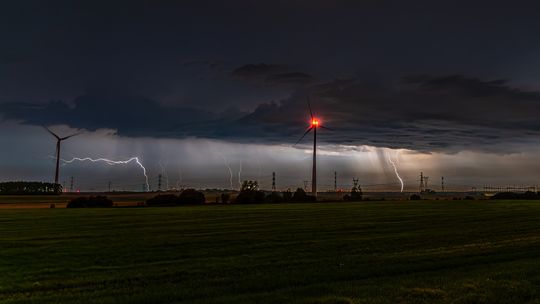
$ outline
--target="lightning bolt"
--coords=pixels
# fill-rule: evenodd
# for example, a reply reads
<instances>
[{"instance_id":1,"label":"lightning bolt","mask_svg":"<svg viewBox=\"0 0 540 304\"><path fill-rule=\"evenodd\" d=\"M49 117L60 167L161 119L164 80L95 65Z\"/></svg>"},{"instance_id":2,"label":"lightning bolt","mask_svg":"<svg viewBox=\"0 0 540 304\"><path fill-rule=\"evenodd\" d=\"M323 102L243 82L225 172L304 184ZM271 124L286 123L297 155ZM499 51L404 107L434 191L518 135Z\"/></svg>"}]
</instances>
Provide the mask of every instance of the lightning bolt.
<instances>
[{"instance_id":1,"label":"lightning bolt","mask_svg":"<svg viewBox=\"0 0 540 304\"><path fill-rule=\"evenodd\" d=\"M139 159L138 157L133 157L127 160L119 161L118 161L102 158L93 159L88 157L84 158L77 158L77 157L70 160L66 160L62 159L61 160L64 164L68 164L72 163L76 161L85 162L83 161L98 162L103 162L107 164L108 165L129 164L129 163L134 162L142 169L143 174L145 178L146 187L147 191L150 191L149 181L146 169L142 164Z\"/></svg>"},{"instance_id":2,"label":"lightning bolt","mask_svg":"<svg viewBox=\"0 0 540 304\"><path fill-rule=\"evenodd\" d=\"M241 177L242 169L242 161L240 161L239 169L238 174L238 179L239 189L241 189L242 185Z\"/></svg>"},{"instance_id":3,"label":"lightning bolt","mask_svg":"<svg viewBox=\"0 0 540 304\"><path fill-rule=\"evenodd\" d=\"M233 187L233 174L232 170L225 157L225 156L222 155L222 158L226 167L227 167L230 175L230 188L232 191Z\"/></svg>"},{"instance_id":4,"label":"lightning bolt","mask_svg":"<svg viewBox=\"0 0 540 304\"><path fill-rule=\"evenodd\" d=\"M402 178L400 176L398 172L396 164L392 159L391 157L388 157L388 160L390 164L391 164L393 168L397 178L400 182L401 186L401 192L403 192L404 187L404 183ZM399 153L399 150L396 154L396 160Z\"/></svg>"},{"instance_id":5,"label":"lightning bolt","mask_svg":"<svg viewBox=\"0 0 540 304\"><path fill-rule=\"evenodd\" d=\"M180 166L178 169L178 175L179 177L177 181L176 182L176 188L179 189L180 189L180 185L182 182L182 169Z\"/></svg>"}]
</instances>

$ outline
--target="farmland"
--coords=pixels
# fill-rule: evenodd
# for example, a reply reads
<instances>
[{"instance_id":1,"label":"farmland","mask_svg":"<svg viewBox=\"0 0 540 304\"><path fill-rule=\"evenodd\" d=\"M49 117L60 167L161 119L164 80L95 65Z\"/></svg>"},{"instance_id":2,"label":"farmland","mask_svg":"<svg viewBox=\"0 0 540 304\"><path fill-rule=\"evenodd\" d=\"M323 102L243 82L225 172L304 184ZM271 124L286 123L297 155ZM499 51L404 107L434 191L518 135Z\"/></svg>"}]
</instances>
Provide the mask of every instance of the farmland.
<instances>
[{"instance_id":1,"label":"farmland","mask_svg":"<svg viewBox=\"0 0 540 304\"><path fill-rule=\"evenodd\" d=\"M0 209L0 303L540 303L540 201L373 201L357 203L338 203L231 205L149 208L71 209Z\"/></svg>"}]
</instances>

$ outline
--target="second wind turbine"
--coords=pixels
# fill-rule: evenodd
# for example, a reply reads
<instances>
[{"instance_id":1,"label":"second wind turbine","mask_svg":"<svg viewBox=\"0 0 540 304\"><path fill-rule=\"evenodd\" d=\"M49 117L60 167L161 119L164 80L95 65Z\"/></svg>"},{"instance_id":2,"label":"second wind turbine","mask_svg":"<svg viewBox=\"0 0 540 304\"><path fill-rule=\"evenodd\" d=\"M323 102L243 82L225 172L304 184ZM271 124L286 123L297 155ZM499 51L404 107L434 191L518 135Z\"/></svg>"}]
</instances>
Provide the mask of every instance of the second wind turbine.
<instances>
[{"instance_id":1,"label":"second wind turbine","mask_svg":"<svg viewBox=\"0 0 540 304\"><path fill-rule=\"evenodd\" d=\"M57 139L56 148L56 159L55 176L54 183L57 184L59 183L59 166L60 158L61 146L61 142L68 139L72 137L81 134L79 133L75 133L68 136L62 137L59 136L48 128L49 127L43 126L47 131Z\"/></svg>"},{"instance_id":2,"label":"second wind turbine","mask_svg":"<svg viewBox=\"0 0 540 304\"><path fill-rule=\"evenodd\" d=\"M320 128L331 130L331 129L324 126L320 123L320 120L313 116L313 114L310 103L309 98L307 100L309 112L311 120L310 125L302 136L295 144L295 145L299 143L309 132L313 130L313 150L312 185L312 194L315 198L317 195L317 185L316 160L317 138L317 129Z\"/></svg>"}]
</instances>

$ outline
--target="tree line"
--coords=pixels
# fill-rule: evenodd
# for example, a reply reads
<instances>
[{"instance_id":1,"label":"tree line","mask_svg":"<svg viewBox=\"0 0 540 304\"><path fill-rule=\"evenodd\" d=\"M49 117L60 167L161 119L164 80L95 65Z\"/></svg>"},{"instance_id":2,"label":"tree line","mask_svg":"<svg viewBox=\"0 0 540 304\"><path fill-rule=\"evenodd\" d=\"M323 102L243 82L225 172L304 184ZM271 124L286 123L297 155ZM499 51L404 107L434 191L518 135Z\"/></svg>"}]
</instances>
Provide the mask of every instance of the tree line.
<instances>
[{"instance_id":1,"label":"tree line","mask_svg":"<svg viewBox=\"0 0 540 304\"><path fill-rule=\"evenodd\" d=\"M229 193L223 193L215 198L215 203L221 203L226 204L230 203L245 204L274 203L297 202L317 202L315 197L306 193L304 189L298 188L293 192L289 190L282 192L272 192L270 193L260 190L257 181L248 180L243 182L241 189L236 197L232 199ZM206 203L206 199L203 193L194 189L187 189L178 195L170 194L166 194L158 195L145 201L147 206L164 206L187 205L202 204ZM360 188L355 186L351 189L351 193L344 196L343 201L362 201L362 192Z\"/></svg>"},{"instance_id":2,"label":"tree line","mask_svg":"<svg viewBox=\"0 0 540 304\"><path fill-rule=\"evenodd\" d=\"M57 195L62 193L62 186L59 184L43 182L12 181L8 182L0 182L0 195Z\"/></svg>"}]
</instances>

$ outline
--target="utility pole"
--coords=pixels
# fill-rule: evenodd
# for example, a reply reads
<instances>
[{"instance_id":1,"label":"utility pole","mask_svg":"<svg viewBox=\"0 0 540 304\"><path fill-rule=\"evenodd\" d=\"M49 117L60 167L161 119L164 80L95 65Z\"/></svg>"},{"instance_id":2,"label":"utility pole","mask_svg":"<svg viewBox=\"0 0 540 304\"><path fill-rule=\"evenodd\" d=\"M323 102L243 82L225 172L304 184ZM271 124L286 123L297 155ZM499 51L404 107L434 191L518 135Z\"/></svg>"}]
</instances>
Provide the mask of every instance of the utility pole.
<instances>
[{"instance_id":1,"label":"utility pole","mask_svg":"<svg viewBox=\"0 0 540 304\"><path fill-rule=\"evenodd\" d=\"M111 181L109 181L108 184L108 192L111 192Z\"/></svg>"},{"instance_id":2,"label":"utility pole","mask_svg":"<svg viewBox=\"0 0 540 304\"><path fill-rule=\"evenodd\" d=\"M421 172L420 175L420 181L419 192L422 193L424 189L424 179L423 172Z\"/></svg>"},{"instance_id":3,"label":"utility pole","mask_svg":"<svg viewBox=\"0 0 540 304\"><path fill-rule=\"evenodd\" d=\"M445 191L444 182L444 177L441 177L441 191L444 192Z\"/></svg>"},{"instance_id":4,"label":"utility pole","mask_svg":"<svg viewBox=\"0 0 540 304\"><path fill-rule=\"evenodd\" d=\"M74 178L72 175L70 178L70 192L73 192L74 184Z\"/></svg>"},{"instance_id":5,"label":"utility pole","mask_svg":"<svg viewBox=\"0 0 540 304\"><path fill-rule=\"evenodd\" d=\"M161 192L162 176L162 174L159 174L158 177L158 192Z\"/></svg>"},{"instance_id":6,"label":"utility pole","mask_svg":"<svg viewBox=\"0 0 540 304\"><path fill-rule=\"evenodd\" d=\"M337 192L337 171L335 171L334 174L334 192Z\"/></svg>"},{"instance_id":7,"label":"utility pole","mask_svg":"<svg viewBox=\"0 0 540 304\"><path fill-rule=\"evenodd\" d=\"M275 176L275 172L272 172L272 191L276 191L276 187Z\"/></svg>"}]
</instances>

